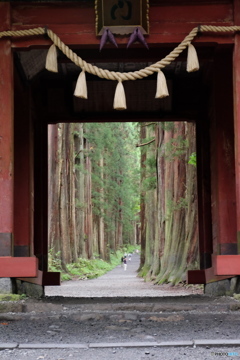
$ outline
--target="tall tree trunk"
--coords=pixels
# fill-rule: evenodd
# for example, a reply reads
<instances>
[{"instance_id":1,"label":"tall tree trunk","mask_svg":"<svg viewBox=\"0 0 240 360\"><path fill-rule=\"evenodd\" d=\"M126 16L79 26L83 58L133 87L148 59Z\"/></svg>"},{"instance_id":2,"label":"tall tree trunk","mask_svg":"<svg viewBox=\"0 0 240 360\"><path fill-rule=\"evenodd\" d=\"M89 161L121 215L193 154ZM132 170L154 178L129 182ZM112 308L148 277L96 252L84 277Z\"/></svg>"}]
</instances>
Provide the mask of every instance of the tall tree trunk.
<instances>
[{"instance_id":1,"label":"tall tree trunk","mask_svg":"<svg viewBox=\"0 0 240 360\"><path fill-rule=\"evenodd\" d=\"M88 142L85 149L86 151L86 161L85 165L86 167L85 188L85 201L86 205L85 220L85 233L86 237L85 241L86 245L86 251L89 259L91 259L93 255L93 227L92 206L92 171L91 160L88 154L90 150L90 146Z\"/></svg>"},{"instance_id":2,"label":"tall tree trunk","mask_svg":"<svg viewBox=\"0 0 240 360\"><path fill-rule=\"evenodd\" d=\"M145 199L146 193L142 186L141 185L140 204L140 221L141 227L140 231L141 243L141 253L140 264L140 268L144 268L143 267L145 263L146 245L146 222L145 203ZM142 185L146 177L146 150L144 146L142 149L141 147L141 161L140 159L141 165L141 183ZM140 135L140 142L142 142L146 137L146 128L145 126L141 126Z\"/></svg>"},{"instance_id":3,"label":"tall tree trunk","mask_svg":"<svg viewBox=\"0 0 240 360\"><path fill-rule=\"evenodd\" d=\"M76 176L75 179L76 197L77 201L76 208L76 230L78 241L77 245L77 249L78 257L85 258L87 257L86 253L85 244L84 222L85 216L85 190L84 186L85 180L85 174L84 170L85 166L84 161L84 150L83 123L75 124L74 140L75 150L75 172Z\"/></svg>"},{"instance_id":4,"label":"tall tree trunk","mask_svg":"<svg viewBox=\"0 0 240 360\"><path fill-rule=\"evenodd\" d=\"M102 208L99 217L98 237L99 253L101 258L105 260L106 258L106 252L104 246L104 223L103 214L103 210ZM104 196L103 179L104 177L103 172L104 160L102 155L101 155L99 164L100 168L100 177L101 181L100 194L100 201L103 205L104 201Z\"/></svg>"},{"instance_id":5,"label":"tall tree trunk","mask_svg":"<svg viewBox=\"0 0 240 360\"><path fill-rule=\"evenodd\" d=\"M139 183L134 177L134 183L130 181L134 173L136 149L132 149L133 134L131 142L127 142L128 129L133 130L133 126L128 128L125 124L112 123L103 126L84 124L61 124L55 126L56 132L49 131L49 146L54 152L49 155L49 175L49 215L50 213L49 240L50 247L54 247L55 252L60 251L62 264L65 269L67 263L76 262L79 257L92 258L93 253L99 253L100 257L106 260L110 259L110 250L115 250L124 244L136 242L133 229L135 225L134 216L131 212L134 206L139 207L135 204L136 194L131 198L132 194L136 191L134 185ZM129 158L129 149L132 154Z\"/></svg>"},{"instance_id":6,"label":"tall tree trunk","mask_svg":"<svg viewBox=\"0 0 240 360\"><path fill-rule=\"evenodd\" d=\"M49 248L52 252L53 257L60 250L59 237L59 231L58 210L58 206L60 187L59 171L58 152L58 125L49 125L48 140L48 146L51 151L48 151L48 212L49 216L48 227L48 234Z\"/></svg>"},{"instance_id":7,"label":"tall tree trunk","mask_svg":"<svg viewBox=\"0 0 240 360\"><path fill-rule=\"evenodd\" d=\"M75 160L74 137L74 124L70 123L66 124L67 134L66 142L68 161L68 175L69 207L69 229L72 259L73 262L77 262L78 258L77 250L77 246L76 223L76 215L75 208L76 210L75 193Z\"/></svg>"},{"instance_id":8,"label":"tall tree trunk","mask_svg":"<svg viewBox=\"0 0 240 360\"><path fill-rule=\"evenodd\" d=\"M67 180L67 174L66 151L66 130L64 124L58 124L58 151L59 173L60 186L59 189L59 230L60 240L61 260L62 266L65 271L67 271L66 264L71 262L71 253L69 252L70 244L70 239L68 229L68 211Z\"/></svg>"},{"instance_id":9,"label":"tall tree trunk","mask_svg":"<svg viewBox=\"0 0 240 360\"><path fill-rule=\"evenodd\" d=\"M170 282L175 284L185 279L187 269L192 268L196 268L198 259L197 250L197 210L196 187L196 170L194 166L188 164L188 160L191 153L195 151L195 124L183 123L175 123L173 128L169 128L171 124L158 124L155 138L157 145L157 204L153 189L146 192L145 215L141 214L141 216L146 222L146 236L144 253L145 259L142 273L148 279L154 279L156 283ZM147 160L152 151L149 145L147 152ZM156 212L157 218L154 217Z\"/></svg>"}]
</instances>

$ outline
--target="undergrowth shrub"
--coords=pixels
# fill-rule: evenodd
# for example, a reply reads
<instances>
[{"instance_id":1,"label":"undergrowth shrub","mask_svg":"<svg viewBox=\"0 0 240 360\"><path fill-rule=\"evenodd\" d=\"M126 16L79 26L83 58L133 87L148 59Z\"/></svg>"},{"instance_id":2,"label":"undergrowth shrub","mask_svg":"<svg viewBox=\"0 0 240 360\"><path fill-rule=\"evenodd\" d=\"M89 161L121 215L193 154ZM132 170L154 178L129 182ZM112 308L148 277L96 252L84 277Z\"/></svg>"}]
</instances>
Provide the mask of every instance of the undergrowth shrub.
<instances>
[{"instance_id":1,"label":"undergrowth shrub","mask_svg":"<svg viewBox=\"0 0 240 360\"><path fill-rule=\"evenodd\" d=\"M53 249L49 249L49 271L57 272L61 272L61 280L64 281L74 279L80 280L91 279L96 278L103 275L117 266L121 263L121 258L125 252L130 253L134 252L137 247L132 245L126 245L123 249L119 250L110 253L110 260L111 261L107 262L99 258L99 254L94 254L94 259L87 259L79 258L77 262L66 265L67 273L62 270L61 263L61 252L54 253Z\"/></svg>"}]
</instances>

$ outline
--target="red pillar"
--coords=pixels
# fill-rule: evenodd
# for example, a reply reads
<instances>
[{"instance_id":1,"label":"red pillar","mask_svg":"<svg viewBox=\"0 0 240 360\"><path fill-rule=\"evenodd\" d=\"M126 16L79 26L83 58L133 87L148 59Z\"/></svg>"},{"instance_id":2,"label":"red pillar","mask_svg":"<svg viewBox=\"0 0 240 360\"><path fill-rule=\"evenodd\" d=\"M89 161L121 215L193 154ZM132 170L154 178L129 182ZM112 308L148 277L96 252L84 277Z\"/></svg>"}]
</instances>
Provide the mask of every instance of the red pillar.
<instances>
[{"instance_id":1,"label":"red pillar","mask_svg":"<svg viewBox=\"0 0 240 360\"><path fill-rule=\"evenodd\" d=\"M230 166L232 174L228 176L226 170L223 174L223 168L221 168L222 180L224 181L218 183L218 191L221 196L219 199L219 209L221 209L219 220L220 226L218 247L215 252L216 256L213 255L214 273L218 275L240 275L240 201L240 36L235 33L235 43L233 57L233 102L234 106L233 110L234 124L233 140L234 138L233 165ZM229 134L229 125L232 126L228 122L230 113L228 112L224 114L224 108L222 105L222 110L221 117L226 117L221 122L221 128L224 132ZM234 17L235 25L240 25L240 0L234 0ZM225 109L227 108L226 99L229 99L229 96L224 98ZM224 156L223 151L217 155ZM228 192L226 192L226 184L227 182ZM226 67L226 62L221 65ZM225 139L220 137L220 141ZM228 94L227 88L225 93ZM236 215L234 217L234 211ZM233 223L234 219L236 223Z\"/></svg>"},{"instance_id":2,"label":"red pillar","mask_svg":"<svg viewBox=\"0 0 240 360\"><path fill-rule=\"evenodd\" d=\"M32 152L33 152L30 110L30 94L28 86L23 86L21 79L19 77L18 72L15 68L14 75L14 81L15 85L14 90L14 231L14 257L25 257L33 254L33 203L32 198L33 188L32 184L33 160Z\"/></svg>"},{"instance_id":3,"label":"red pillar","mask_svg":"<svg viewBox=\"0 0 240 360\"><path fill-rule=\"evenodd\" d=\"M212 227L211 204L211 196L210 173L210 162L209 164L210 153L209 120L207 117L206 110L206 105L203 105L200 113L199 118L196 124L197 140L197 169L198 199L198 217L199 239L199 249L200 265L200 269L206 269L212 267L211 256L213 251L212 246ZM202 95L202 104L206 104L206 99L203 98L205 93L203 88Z\"/></svg>"},{"instance_id":4,"label":"red pillar","mask_svg":"<svg viewBox=\"0 0 240 360\"><path fill-rule=\"evenodd\" d=\"M237 234L238 250L238 254L240 254L240 35L237 33L235 36L235 43L233 59L233 74L234 96L234 123L235 145L235 159L236 193L236 202L237 224ZM240 25L240 0L235 0L234 4L235 8L234 10L235 18L235 25Z\"/></svg>"},{"instance_id":5,"label":"red pillar","mask_svg":"<svg viewBox=\"0 0 240 360\"><path fill-rule=\"evenodd\" d=\"M13 115L14 111L13 90L14 86L13 79L13 60L11 48L11 41L6 38L0 39L0 277L7 277L28 276L35 277L37 274L37 258L14 258L13 253L14 239L13 234L14 230L14 176L13 172L14 168L14 124ZM10 3L0 3L0 31L10 30Z\"/></svg>"},{"instance_id":6,"label":"red pillar","mask_svg":"<svg viewBox=\"0 0 240 360\"><path fill-rule=\"evenodd\" d=\"M13 213L13 71L11 47L11 40L4 38L0 40L0 256L11 256L12 254ZM10 3L0 3L0 31L7 30L10 28Z\"/></svg>"},{"instance_id":7,"label":"red pillar","mask_svg":"<svg viewBox=\"0 0 240 360\"><path fill-rule=\"evenodd\" d=\"M214 109L211 121L211 168L212 190L212 213L213 235L213 255L237 255L236 218L236 205L234 157L234 130L233 101L232 90L233 86L232 79L232 51L221 48L215 51L214 72L214 100L212 104Z\"/></svg>"}]
</instances>

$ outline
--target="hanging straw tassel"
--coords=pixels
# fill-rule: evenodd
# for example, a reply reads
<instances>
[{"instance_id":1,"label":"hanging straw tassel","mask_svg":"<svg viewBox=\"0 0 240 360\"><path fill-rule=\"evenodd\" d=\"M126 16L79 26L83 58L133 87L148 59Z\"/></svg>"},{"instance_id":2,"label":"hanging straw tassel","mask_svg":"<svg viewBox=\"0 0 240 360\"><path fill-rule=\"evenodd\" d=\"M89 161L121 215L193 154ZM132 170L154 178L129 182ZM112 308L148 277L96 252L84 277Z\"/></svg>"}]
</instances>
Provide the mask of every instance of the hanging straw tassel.
<instances>
[{"instance_id":1,"label":"hanging straw tassel","mask_svg":"<svg viewBox=\"0 0 240 360\"><path fill-rule=\"evenodd\" d=\"M86 77L84 69L83 68L78 78L75 89L74 94L74 96L85 99L89 98L88 97L87 90Z\"/></svg>"},{"instance_id":2,"label":"hanging straw tassel","mask_svg":"<svg viewBox=\"0 0 240 360\"><path fill-rule=\"evenodd\" d=\"M45 68L49 71L57 73L58 71L57 54L57 50L55 45L53 43L49 49L47 54Z\"/></svg>"},{"instance_id":3,"label":"hanging straw tassel","mask_svg":"<svg viewBox=\"0 0 240 360\"><path fill-rule=\"evenodd\" d=\"M115 94L114 101L113 105L114 109L119 110L125 110L127 108L126 105L126 100L124 88L121 80L119 80L116 89Z\"/></svg>"},{"instance_id":4,"label":"hanging straw tassel","mask_svg":"<svg viewBox=\"0 0 240 360\"><path fill-rule=\"evenodd\" d=\"M164 74L159 68L158 72L157 81L157 88L155 98L163 98L169 96L169 92L168 91L166 79Z\"/></svg>"},{"instance_id":5,"label":"hanging straw tassel","mask_svg":"<svg viewBox=\"0 0 240 360\"><path fill-rule=\"evenodd\" d=\"M188 47L187 64L187 72L191 72L198 71L199 69L199 63L196 51L193 45L191 44L189 44Z\"/></svg>"}]
</instances>

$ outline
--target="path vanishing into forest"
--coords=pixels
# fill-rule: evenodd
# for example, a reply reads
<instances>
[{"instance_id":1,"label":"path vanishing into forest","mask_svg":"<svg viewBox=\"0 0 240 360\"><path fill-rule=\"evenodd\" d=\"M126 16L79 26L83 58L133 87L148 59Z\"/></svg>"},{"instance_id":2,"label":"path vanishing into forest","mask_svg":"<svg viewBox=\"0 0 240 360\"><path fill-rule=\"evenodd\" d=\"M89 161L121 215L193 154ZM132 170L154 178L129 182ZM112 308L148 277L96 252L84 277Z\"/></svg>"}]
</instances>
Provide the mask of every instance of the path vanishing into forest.
<instances>
[{"instance_id":1,"label":"path vanishing into forest","mask_svg":"<svg viewBox=\"0 0 240 360\"><path fill-rule=\"evenodd\" d=\"M139 254L133 254L131 261L128 261L127 265L127 269L125 272L121 264L104 275L95 279L85 280L74 280L62 282L61 286L45 286L45 296L52 296L75 297L133 297L154 297L177 296L185 296L195 294L201 294L202 290L195 287L191 287L187 288L182 286L175 286L173 287L167 284L161 285L154 285L153 283L145 282L144 279L137 276L137 271L139 267L140 259Z\"/></svg>"}]
</instances>

